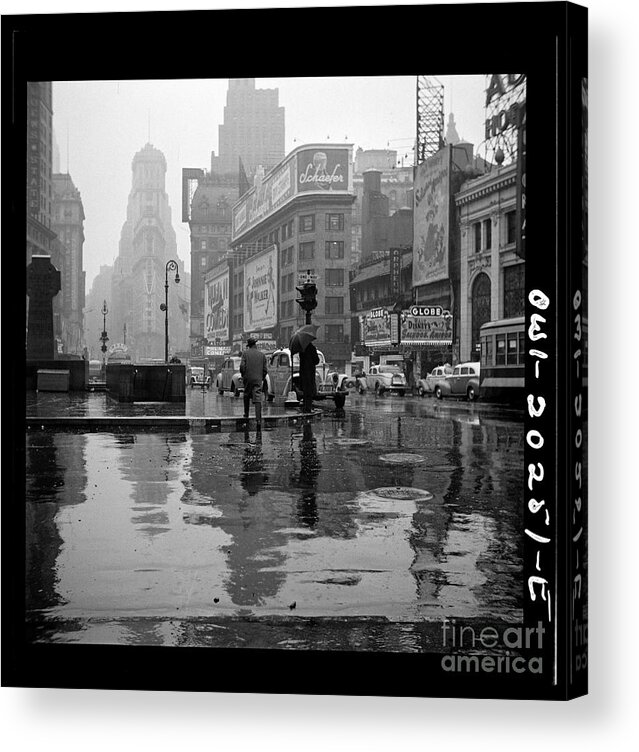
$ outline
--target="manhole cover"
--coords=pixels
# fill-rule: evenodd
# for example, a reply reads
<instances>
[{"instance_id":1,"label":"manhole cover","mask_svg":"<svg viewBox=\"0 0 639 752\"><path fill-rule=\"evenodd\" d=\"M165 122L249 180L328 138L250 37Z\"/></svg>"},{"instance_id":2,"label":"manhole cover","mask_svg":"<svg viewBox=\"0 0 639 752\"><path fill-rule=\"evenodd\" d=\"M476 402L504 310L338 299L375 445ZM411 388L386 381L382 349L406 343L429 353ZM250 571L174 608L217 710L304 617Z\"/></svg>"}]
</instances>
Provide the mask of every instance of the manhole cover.
<instances>
[{"instance_id":1,"label":"manhole cover","mask_svg":"<svg viewBox=\"0 0 639 752\"><path fill-rule=\"evenodd\" d=\"M381 461L393 464L419 464L424 462L424 458L420 455L407 453L393 453L391 454L383 455L379 458Z\"/></svg>"},{"instance_id":2,"label":"manhole cover","mask_svg":"<svg viewBox=\"0 0 639 752\"><path fill-rule=\"evenodd\" d=\"M427 500L433 498L432 494L425 490L408 487L384 487L375 489L369 492L369 493L381 498L392 500Z\"/></svg>"},{"instance_id":3,"label":"manhole cover","mask_svg":"<svg viewBox=\"0 0 639 752\"><path fill-rule=\"evenodd\" d=\"M360 446L370 444L368 440L363 439L351 438L339 438L335 440L335 444L342 446Z\"/></svg>"}]
</instances>

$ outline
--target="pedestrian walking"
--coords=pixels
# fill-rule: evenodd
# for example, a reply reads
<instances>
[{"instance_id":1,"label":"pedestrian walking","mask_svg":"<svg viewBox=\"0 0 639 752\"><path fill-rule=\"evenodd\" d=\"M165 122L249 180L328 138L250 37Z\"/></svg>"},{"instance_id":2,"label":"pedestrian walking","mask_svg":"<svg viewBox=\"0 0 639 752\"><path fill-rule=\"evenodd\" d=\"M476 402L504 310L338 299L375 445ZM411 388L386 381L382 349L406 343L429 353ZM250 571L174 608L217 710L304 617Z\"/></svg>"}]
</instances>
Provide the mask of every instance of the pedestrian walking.
<instances>
[{"instance_id":1,"label":"pedestrian walking","mask_svg":"<svg viewBox=\"0 0 639 752\"><path fill-rule=\"evenodd\" d=\"M242 356L240 366L240 373L242 377L244 386L244 418L248 421L251 398L254 404L257 428L261 429L262 395L262 386L268 370L265 356L256 346L256 340L250 336L247 341L247 347Z\"/></svg>"}]
</instances>

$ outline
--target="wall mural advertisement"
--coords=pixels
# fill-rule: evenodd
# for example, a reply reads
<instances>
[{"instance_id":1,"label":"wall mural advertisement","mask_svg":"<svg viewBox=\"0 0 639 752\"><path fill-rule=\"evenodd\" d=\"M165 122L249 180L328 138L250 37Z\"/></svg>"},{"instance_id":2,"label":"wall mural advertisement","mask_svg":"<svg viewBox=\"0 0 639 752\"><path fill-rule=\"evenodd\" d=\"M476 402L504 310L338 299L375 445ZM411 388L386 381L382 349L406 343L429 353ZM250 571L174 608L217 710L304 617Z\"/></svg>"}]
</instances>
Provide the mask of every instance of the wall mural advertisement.
<instances>
[{"instance_id":1,"label":"wall mural advertisement","mask_svg":"<svg viewBox=\"0 0 639 752\"><path fill-rule=\"evenodd\" d=\"M278 263L276 246L271 246L269 249L249 259L244 265L244 332L259 331L274 327L277 323L277 275Z\"/></svg>"},{"instance_id":2,"label":"wall mural advertisement","mask_svg":"<svg viewBox=\"0 0 639 752\"><path fill-rule=\"evenodd\" d=\"M229 338L229 321L228 317L229 305L229 271L226 269L214 277L205 281L205 336L209 342L213 342L217 339L227 342Z\"/></svg>"},{"instance_id":3,"label":"wall mural advertisement","mask_svg":"<svg viewBox=\"0 0 639 752\"><path fill-rule=\"evenodd\" d=\"M451 152L450 147L446 147L416 167L414 186L414 244L413 267L413 286L423 285L434 281L445 280L448 276L449 234L450 176Z\"/></svg>"},{"instance_id":4,"label":"wall mural advertisement","mask_svg":"<svg viewBox=\"0 0 639 752\"><path fill-rule=\"evenodd\" d=\"M301 150L297 155L297 192L324 191L349 191L349 174L350 152L349 148L331 148L323 146L317 148Z\"/></svg>"}]
</instances>

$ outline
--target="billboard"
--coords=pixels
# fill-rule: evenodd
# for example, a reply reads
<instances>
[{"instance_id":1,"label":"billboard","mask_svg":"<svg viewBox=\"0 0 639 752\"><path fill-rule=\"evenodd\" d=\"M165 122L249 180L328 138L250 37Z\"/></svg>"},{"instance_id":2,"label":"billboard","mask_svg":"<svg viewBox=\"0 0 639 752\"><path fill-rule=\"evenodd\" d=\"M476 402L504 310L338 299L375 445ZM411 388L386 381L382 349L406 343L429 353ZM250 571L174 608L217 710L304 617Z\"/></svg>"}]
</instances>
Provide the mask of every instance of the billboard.
<instances>
[{"instance_id":1,"label":"billboard","mask_svg":"<svg viewBox=\"0 0 639 752\"><path fill-rule=\"evenodd\" d=\"M406 345L452 345L452 330L453 318L448 311L443 311L438 315L416 315L424 312L420 306L414 306L410 309L402 311L400 328L401 344Z\"/></svg>"},{"instance_id":2,"label":"billboard","mask_svg":"<svg viewBox=\"0 0 639 752\"><path fill-rule=\"evenodd\" d=\"M450 184L451 150L449 145L415 167L414 194L414 239L413 262L413 287L448 278L450 210Z\"/></svg>"},{"instance_id":3,"label":"billboard","mask_svg":"<svg viewBox=\"0 0 639 752\"><path fill-rule=\"evenodd\" d=\"M209 278L205 279L205 320L204 335L210 342L218 339L225 342L229 340L229 272L226 268Z\"/></svg>"},{"instance_id":4,"label":"billboard","mask_svg":"<svg viewBox=\"0 0 639 752\"><path fill-rule=\"evenodd\" d=\"M349 149L323 146L317 148L300 150L297 155L297 192L324 191L347 191L349 184L349 164L350 154Z\"/></svg>"},{"instance_id":5,"label":"billboard","mask_svg":"<svg viewBox=\"0 0 639 752\"><path fill-rule=\"evenodd\" d=\"M383 308L379 308L370 311L362 317L362 326L363 324L362 336L364 344L369 347L384 346L391 346L391 315L387 309Z\"/></svg>"},{"instance_id":6,"label":"billboard","mask_svg":"<svg viewBox=\"0 0 639 752\"><path fill-rule=\"evenodd\" d=\"M273 327L277 324L278 302L278 270L277 247L273 246L246 261L244 265L244 332L259 331Z\"/></svg>"},{"instance_id":7,"label":"billboard","mask_svg":"<svg viewBox=\"0 0 639 752\"><path fill-rule=\"evenodd\" d=\"M332 146L320 144L300 147L294 151L274 169L262 177L258 174L254 177L255 184L232 208L232 237L233 241L273 214L299 193L320 192L347 192L352 189L350 172L351 146Z\"/></svg>"}]
</instances>

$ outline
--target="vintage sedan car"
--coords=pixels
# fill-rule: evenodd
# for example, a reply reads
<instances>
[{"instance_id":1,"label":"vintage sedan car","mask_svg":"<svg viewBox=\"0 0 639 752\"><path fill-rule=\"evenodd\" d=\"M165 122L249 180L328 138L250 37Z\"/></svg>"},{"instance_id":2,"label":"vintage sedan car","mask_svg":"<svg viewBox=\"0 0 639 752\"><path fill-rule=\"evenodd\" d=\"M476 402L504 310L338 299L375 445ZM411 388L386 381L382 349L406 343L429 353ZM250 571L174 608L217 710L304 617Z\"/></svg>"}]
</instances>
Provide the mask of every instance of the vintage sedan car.
<instances>
[{"instance_id":1,"label":"vintage sedan car","mask_svg":"<svg viewBox=\"0 0 639 752\"><path fill-rule=\"evenodd\" d=\"M467 362L456 365L451 373L437 380L434 386L434 395L439 399L450 396L455 397L465 397L470 401L474 401L479 397L480 391L480 366L479 362Z\"/></svg>"},{"instance_id":2,"label":"vintage sedan car","mask_svg":"<svg viewBox=\"0 0 639 752\"><path fill-rule=\"evenodd\" d=\"M408 389L406 377L401 368L394 365L375 365L370 367L369 371L366 375L366 389L374 392L380 396L387 391L404 396Z\"/></svg>"},{"instance_id":3,"label":"vintage sedan car","mask_svg":"<svg viewBox=\"0 0 639 752\"><path fill-rule=\"evenodd\" d=\"M191 388L210 389L211 383L211 379L210 375L206 373L204 367L198 366L190 366L187 372L188 376L188 382Z\"/></svg>"},{"instance_id":4,"label":"vintage sedan car","mask_svg":"<svg viewBox=\"0 0 639 752\"><path fill-rule=\"evenodd\" d=\"M299 381L299 354L294 354L291 366L291 354L287 347L274 352L267 361L268 371L265 381L265 390L268 401L272 401L277 397L282 397L286 399L291 391L295 391L297 398L301 400L302 393ZM316 400L332 399L337 407L343 407L347 393L345 389L338 388L333 378L333 373L322 352L318 350L319 362L316 367L315 379L316 383Z\"/></svg>"},{"instance_id":5,"label":"vintage sedan car","mask_svg":"<svg viewBox=\"0 0 639 752\"><path fill-rule=\"evenodd\" d=\"M241 375L239 371L241 359L241 356L230 356L224 360L221 369L216 378L216 388L219 394L224 394L225 391L229 391L237 398L243 390L243 383Z\"/></svg>"},{"instance_id":6,"label":"vintage sedan car","mask_svg":"<svg viewBox=\"0 0 639 752\"><path fill-rule=\"evenodd\" d=\"M427 394L434 394L435 385L438 380L440 380L448 375L452 374L453 370L452 366L448 364L435 367L426 377L417 380L417 390L420 397L423 397Z\"/></svg>"}]
</instances>

